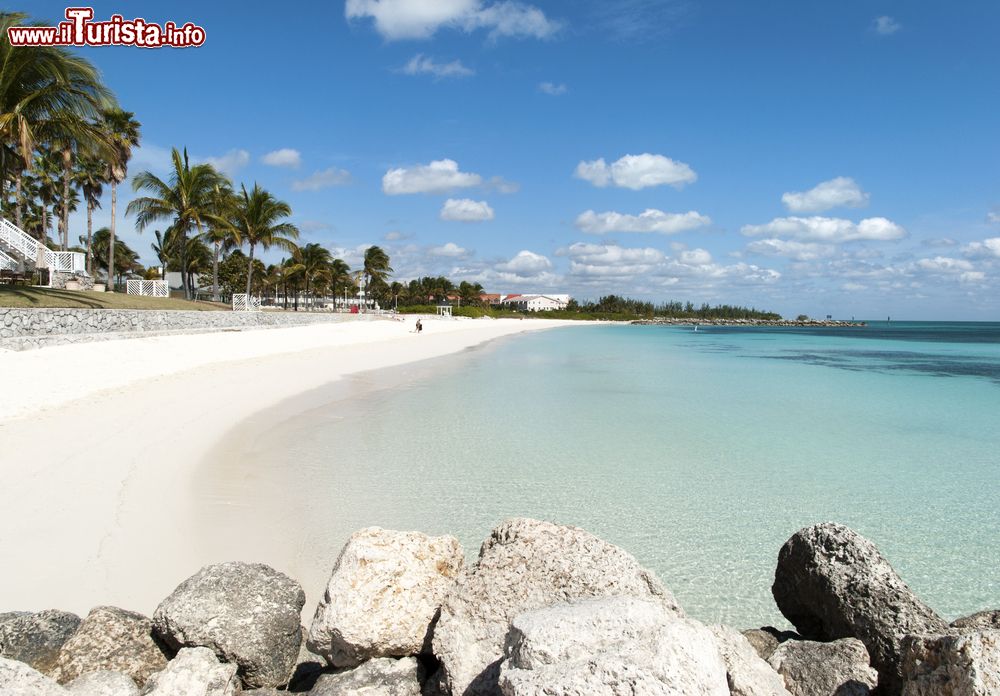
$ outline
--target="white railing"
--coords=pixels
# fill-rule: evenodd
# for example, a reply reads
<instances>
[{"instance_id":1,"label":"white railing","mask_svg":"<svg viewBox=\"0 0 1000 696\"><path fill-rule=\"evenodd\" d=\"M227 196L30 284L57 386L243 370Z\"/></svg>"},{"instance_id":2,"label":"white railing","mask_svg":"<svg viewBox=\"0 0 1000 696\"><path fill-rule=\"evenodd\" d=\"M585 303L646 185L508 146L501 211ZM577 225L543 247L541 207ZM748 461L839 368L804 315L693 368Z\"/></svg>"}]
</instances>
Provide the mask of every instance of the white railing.
<instances>
[{"instance_id":1,"label":"white railing","mask_svg":"<svg viewBox=\"0 0 1000 696\"><path fill-rule=\"evenodd\" d=\"M239 293L232 296L232 305L233 311L260 311L261 306L261 302L260 298L247 295L246 293Z\"/></svg>"},{"instance_id":2,"label":"white railing","mask_svg":"<svg viewBox=\"0 0 1000 696\"><path fill-rule=\"evenodd\" d=\"M57 251L50 250L38 241L4 218L0 218L0 246L4 247L39 268L47 268L51 271L86 274L86 259L85 254L79 252Z\"/></svg>"},{"instance_id":3,"label":"white railing","mask_svg":"<svg viewBox=\"0 0 1000 696\"><path fill-rule=\"evenodd\" d=\"M126 291L128 295L134 295L165 298L169 297L169 289L167 281L163 280L133 280L131 279L126 281Z\"/></svg>"},{"instance_id":4,"label":"white railing","mask_svg":"<svg viewBox=\"0 0 1000 696\"><path fill-rule=\"evenodd\" d=\"M19 267L19 262L2 251L0 249L0 270L17 271Z\"/></svg>"}]
</instances>

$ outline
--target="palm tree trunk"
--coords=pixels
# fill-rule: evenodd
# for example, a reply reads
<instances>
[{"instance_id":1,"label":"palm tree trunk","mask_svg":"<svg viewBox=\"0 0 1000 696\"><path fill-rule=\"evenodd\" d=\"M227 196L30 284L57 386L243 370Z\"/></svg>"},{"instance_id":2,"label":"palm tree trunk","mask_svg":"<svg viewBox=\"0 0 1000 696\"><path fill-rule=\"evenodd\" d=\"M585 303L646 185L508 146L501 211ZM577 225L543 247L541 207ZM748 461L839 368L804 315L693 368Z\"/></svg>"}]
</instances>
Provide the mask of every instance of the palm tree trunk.
<instances>
[{"instance_id":1,"label":"palm tree trunk","mask_svg":"<svg viewBox=\"0 0 1000 696\"><path fill-rule=\"evenodd\" d=\"M114 252L116 240L116 212L117 190L117 183L113 176L111 179L111 218L109 240L108 263L108 281L111 286L110 291L115 292L114 271Z\"/></svg>"},{"instance_id":2,"label":"palm tree trunk","mask_svg":"<svg viewBox=\"0 0 1000 696\"><path fill-rule=\"evenodd\" d=\"M86 265L87 273L92 275L92 222L93 202L88 199L87 208L87 233L86 256Z\"/></svg>"},{"instance_id":3,"label":"palm tree trunk","mask_svg":"<svg viewBox=\"0 0 1000 696\"><path fill-rule=\"evenodd\" d=\"M248 265L248 269L246 291L248 302L251 292L253 271L254 269L253 265L255 246L252 242L249 247Z\"/></svg>"},{"instance_id":4,"label":"palm tree trunk","mask_svg":"<svg viewBox=\"0 0 1000 696\"><path fill-rule=\"evenodd\" d=\"M221 245L217 239L215 242L213 265L213 302L220 302L219 291L219 278L218 274L219 270L219 260Z\"/></svg>"},{"instance_id":5,"label":"palm tree trunk","mask_svg":"<svg viewBox=\"0 0 1000 696\"><path fill-rule=\"evenodd\" d=\"M72 166L72 150L67 148L63 153L63 190L62 213L62 221L63 233L62 250L67 251L69 244L68 220L69 216L69 202L70 182Z\"/></svg>"},{"instance_id":6,"label":"palm tree trunk","mask_svg":"<svg viewBox=\"0 0 1000 696\"><path fill-rule=\"evenodd\" d=\"M23 229L22 222L23 219L22 214L22 198L23 194L22 185L22 172L19 172L16 181L15 221L18 228Z\"/></svg>"},{"instance_id":7,"label":"palm tree trunk","mask_svg":"<svg viewBox=\"0 0 1000 696\"><path fill-rule=\"evenodd\" d=\"M42 213L41 222L41 231L39 237L39 239L44 245L47 234L48 219L47 221L47 210L48 206L47 202L43 200L43 204L41 207L41 215Z\"/></svg>"}]
</instances>

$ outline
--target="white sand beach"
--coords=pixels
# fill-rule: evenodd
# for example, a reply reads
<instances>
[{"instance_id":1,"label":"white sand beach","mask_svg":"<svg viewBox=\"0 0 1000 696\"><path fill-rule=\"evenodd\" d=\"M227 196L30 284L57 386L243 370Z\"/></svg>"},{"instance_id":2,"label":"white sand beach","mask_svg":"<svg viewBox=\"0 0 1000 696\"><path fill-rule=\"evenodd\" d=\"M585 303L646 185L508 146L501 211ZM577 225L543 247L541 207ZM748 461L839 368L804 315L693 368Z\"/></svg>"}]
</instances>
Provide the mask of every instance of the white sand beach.
<instances>
[{"instance_id":1,"label":"white sand beach","mask_svg":"<svg viewBox=\"0 0 1000 696\"><path fill-rule=\"evenodd\" d=\"M357 373L439 357L501 337L567 324L549 320L426 320L423 334L412 333L414 318L405 321L360 321L289 328L159 337L58 346L23 352L0 352L4 399L0 400L0 553L5 571L0 574L0 611L56 608L84 613L96 605L109 604L147 613L180 582L206 563L240 559L198 557L190 541L199 535L196 512L199 471L215 444L240 423L276 404ZM274 538L260 540L261 544L283 543Z\"/></svg>"}]
</instances>

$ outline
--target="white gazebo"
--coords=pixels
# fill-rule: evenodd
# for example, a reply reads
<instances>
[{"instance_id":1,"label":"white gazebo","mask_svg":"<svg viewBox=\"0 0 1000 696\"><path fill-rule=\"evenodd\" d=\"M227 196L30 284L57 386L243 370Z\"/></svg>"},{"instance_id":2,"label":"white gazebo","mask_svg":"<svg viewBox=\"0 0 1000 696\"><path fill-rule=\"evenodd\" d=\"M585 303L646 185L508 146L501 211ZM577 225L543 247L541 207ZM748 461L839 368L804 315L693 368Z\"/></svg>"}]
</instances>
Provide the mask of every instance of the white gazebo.
<instances>
[{"instance_id":1,"label":"white gazebo","mask_svg":"<svg viewBox=\"0 0 1000 696\"><path fill-rule=\"evenodd\" d=\"M438 304L437 307L437 314L439 317L443 317L452 318L452 306L449 304Z\"/></svg>"}]
</instances>

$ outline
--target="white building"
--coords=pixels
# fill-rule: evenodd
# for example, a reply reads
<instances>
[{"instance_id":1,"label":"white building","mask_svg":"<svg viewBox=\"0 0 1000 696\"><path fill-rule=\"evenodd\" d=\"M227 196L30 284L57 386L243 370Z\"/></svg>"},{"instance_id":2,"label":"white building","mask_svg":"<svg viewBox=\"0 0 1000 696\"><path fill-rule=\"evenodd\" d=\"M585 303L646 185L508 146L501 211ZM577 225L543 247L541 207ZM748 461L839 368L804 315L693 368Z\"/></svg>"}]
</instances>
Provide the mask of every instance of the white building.
<instances>
[{"instance_id":1,"label":"white building","mask_svg":"<svg viewBox=\"0 0 1000 696\"><path fill-rule=\"evenodd\" d=\"M515 310L534 312L540 311L565 309L570 299L570 295L545 295L531 294L529 295L519 295L506 298L502 303Z\"/></svg>"}]
</instances>

